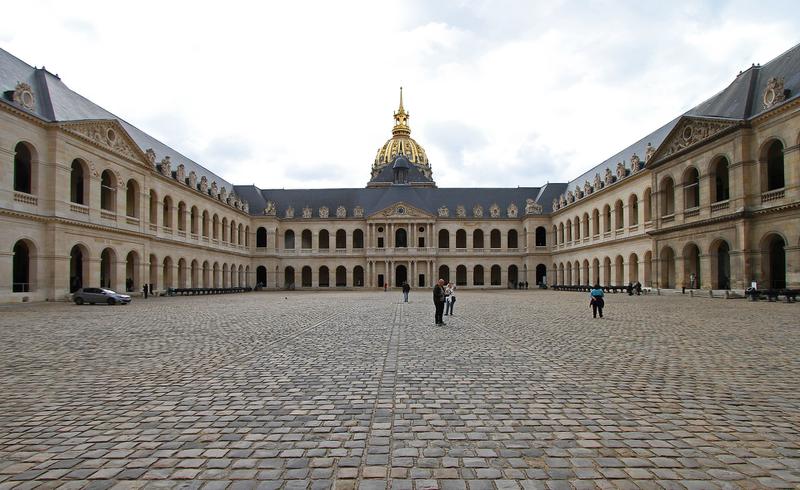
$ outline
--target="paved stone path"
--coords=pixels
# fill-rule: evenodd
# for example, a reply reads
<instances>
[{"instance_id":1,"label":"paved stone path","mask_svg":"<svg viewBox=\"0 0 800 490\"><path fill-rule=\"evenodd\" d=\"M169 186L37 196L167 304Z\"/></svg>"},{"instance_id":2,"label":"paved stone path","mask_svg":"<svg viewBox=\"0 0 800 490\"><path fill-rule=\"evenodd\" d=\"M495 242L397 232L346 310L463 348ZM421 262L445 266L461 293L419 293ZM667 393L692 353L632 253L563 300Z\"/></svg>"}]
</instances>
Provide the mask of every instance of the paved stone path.
<instances>
[{"instance_id":1,"label":"paved stone path","mask_svg":"<svg viewBox=\"0 0 800 490\"><path fill-rule=\"evenodd\" d=\"M610 295L605 319L592 321L585 294L547 291L461 292L447 327L434 327L429 292L414 290L410 304L398 303L400 293L366 292L273 293L139 300L125 307L42 304L0 308L0 488L308 488L367 489L668 488L800 488L800 306L702 298Z\"/></svg>"}]
</instances>

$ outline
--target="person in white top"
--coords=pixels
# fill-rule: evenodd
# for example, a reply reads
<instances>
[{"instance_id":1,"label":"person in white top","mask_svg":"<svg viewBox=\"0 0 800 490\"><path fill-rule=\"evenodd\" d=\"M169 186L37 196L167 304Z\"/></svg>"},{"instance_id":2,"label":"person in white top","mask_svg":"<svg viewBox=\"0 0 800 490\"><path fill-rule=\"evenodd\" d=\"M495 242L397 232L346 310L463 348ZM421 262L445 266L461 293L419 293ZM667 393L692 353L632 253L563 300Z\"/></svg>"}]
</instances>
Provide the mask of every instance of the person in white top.
<instances>
[{"instance_id":1,"label":"person in white top","mask_svg":"<svg viewBox=\"0 0 800 490\"><path fill-rule=\"evenodd\" d=\"M456 287L453 283L449 283L445 290L445 309L444 316L453 315L453 308L456 301L456 297L455 293Z\"/></svg>"}]
</instances>

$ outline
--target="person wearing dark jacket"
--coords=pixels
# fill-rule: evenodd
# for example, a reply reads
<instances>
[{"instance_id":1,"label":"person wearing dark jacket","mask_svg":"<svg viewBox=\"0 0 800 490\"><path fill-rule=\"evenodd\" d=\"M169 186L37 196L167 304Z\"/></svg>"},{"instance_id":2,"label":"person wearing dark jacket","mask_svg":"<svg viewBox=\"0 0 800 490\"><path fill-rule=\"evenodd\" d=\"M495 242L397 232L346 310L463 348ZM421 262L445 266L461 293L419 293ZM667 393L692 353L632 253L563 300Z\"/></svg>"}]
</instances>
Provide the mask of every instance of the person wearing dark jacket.
<instances>
[{"instance_id":1,"label":"person wearing dark jacket","mask_svg":"<svg viewBox=\"0 0 800 490\"><path fill-rule=\"evenodd\" d=\"M596 318L598 313L599 313L600 318L603 318L604 297L604 293L602 288L598 284L594 284L596 285L590 290L590 305L592 309L593 313L593 318Z\"/></svg>"},{"instance_id":2,"label":"person wearing dark jacket","mask_svg":"<svg viewBox=\"0 0 800 490\"><path fill-rule=\"evenodd\" d=\"M440 278L435 285L433 289L433 300L435 307L435 325L442 326L446 325L443 321L443 315L445 299L444 280Z\"/></svg>"},{"instance_id":3,"label":"person wearing dark jacket","mask_svg":"<svg viewBox=\"0 0 800 490\"><path fill-rule=\"evenodd\" d=\"M411 288L409 284L405 281L402 286L402 291L404 299L404 302L408 303L408 299Z\"/></svg>"}]
</instances>

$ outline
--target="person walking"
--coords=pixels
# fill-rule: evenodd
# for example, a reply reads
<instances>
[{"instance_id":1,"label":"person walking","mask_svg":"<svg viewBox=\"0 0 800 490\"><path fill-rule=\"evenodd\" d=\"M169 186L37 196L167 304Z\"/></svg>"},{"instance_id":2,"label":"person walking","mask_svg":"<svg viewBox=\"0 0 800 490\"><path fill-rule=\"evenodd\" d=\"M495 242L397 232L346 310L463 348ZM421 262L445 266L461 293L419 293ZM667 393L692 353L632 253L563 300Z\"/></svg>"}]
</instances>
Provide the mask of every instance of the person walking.
<instances>
[{"instance_id":1,"label":"person walking","mask_svg":"<svg viewBox=\"0 0 800 490\"><path fill-rule=\"evenodd\" d=\"M456 301L456 297L455 293L456 287L453 283L449 283L445 290L445 300L446 298L444 316L453 315L453 308Z\"/></svg>"},{"instance_id":2,"label":"person walking","mask_svg":"<svg viewBox=\"0 0 800 490\"><path fill-rule=\"evenodd\" d=\"M597 318L598 312L601 319L603 317L604 297L604 293L602 288L596 283L590 292L590 305L593 311L593 318Z\"/></svg>"},{"instance_id":3,"label":"person walking","mask_svg":"<svg viewBox=\"0 0 800 490\"><path fill-rule=\"evenodd\" d=\"M406 282L404 282L402 286L402 291L405 303L408 303L409 294L411 289L410 285Z\"/></svg>"},{"instance_id":4,"label":"person walking","mask_svg":"<svg viewBox=\"0 0 800 490\"><path fill-rule=\"evenodd\" d=\"M435 285L433 289L433 300L435 308L435 324L438 326L442 326L447 325L442 321L443 314L445 297L444 286L444 279L439 279Z\"/></svg>"}]
</instances>

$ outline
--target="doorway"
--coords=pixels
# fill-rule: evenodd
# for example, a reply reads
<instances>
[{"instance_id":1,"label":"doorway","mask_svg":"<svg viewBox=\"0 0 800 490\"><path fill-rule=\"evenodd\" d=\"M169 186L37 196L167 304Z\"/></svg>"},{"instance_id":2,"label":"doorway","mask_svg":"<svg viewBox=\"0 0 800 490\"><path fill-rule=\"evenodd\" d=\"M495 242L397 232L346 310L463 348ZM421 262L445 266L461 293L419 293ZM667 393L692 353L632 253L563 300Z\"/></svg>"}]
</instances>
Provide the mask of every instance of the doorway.
<instances>
[{"instance_id":1,"label":"doorway","mask_svg":"<svg viewBox=\"0 0 800 490\"><path fill-rule=\"evenodd\" d=\"M405 283L406 283L408 279L407 274L407 270L406 266L402 265L398 265L395 272L396 286L401 287Z\"/></svg>"}]
</instances>

